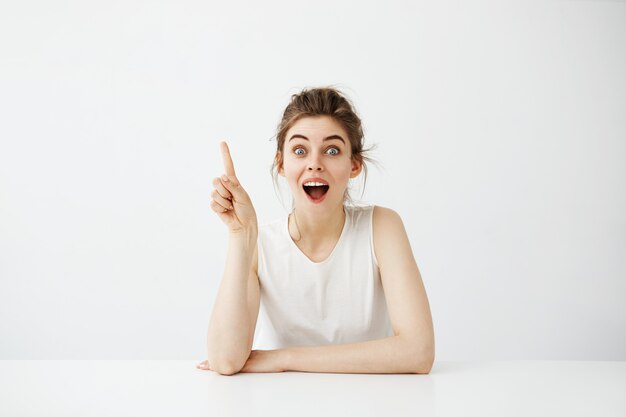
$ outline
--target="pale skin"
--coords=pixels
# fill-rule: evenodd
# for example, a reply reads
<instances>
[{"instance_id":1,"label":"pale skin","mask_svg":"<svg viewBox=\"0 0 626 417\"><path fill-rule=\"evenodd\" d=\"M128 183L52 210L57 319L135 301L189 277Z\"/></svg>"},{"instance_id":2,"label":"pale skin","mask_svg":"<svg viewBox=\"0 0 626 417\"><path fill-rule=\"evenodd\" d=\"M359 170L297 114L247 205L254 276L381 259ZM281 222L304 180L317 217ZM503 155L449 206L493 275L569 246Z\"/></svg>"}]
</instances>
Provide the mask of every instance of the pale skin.
<instances>
[{"instance_id":1,"label":"pale skin","mask_svg":"<svg viewBox=\"0 0 626 417\"><path fill-rule=\"evenodd\" d=\"M435 355L434 331L428 298L401 218L394 210L376 205L373 214L374 249L379 266L381 278L394 335L386 338L358 343L268 350L252 350L244 366L237 372L278 372L291 371L345 373L430 373ZM289 228L292 239L302 238L296 243L305 255L315 262L323 261L332 251L341 233L344 221L343 198L349 179L357 177L361 173L362 165L352 158L348 135L339 123L327 116L303 117L288 130L283 150L283 161L278 167L278 173L286 179L292 191L297 219L297 229L292 215L289 219ZM244 209L239 216L236 205L232 203L234 190L244 201L247 197L235 175L234 166L227 144L222 141L221 148L225 172L230 182L217 178L213 181L215 188L211 207L231 229L242 226L238 219L256 226L256 217L249 199L241 204ZM302 187L304 180L313 177L321 177L329 183L329 189L323 203L315 204L309 201ZM253 334L260 297L257 285L249 294L249 312L255 319L251 321L250 340ZM198 369L213 370L206 359L197 365ZM257 263L252 261L252 268L255 275Z\"/></svg>"}]
</instances>

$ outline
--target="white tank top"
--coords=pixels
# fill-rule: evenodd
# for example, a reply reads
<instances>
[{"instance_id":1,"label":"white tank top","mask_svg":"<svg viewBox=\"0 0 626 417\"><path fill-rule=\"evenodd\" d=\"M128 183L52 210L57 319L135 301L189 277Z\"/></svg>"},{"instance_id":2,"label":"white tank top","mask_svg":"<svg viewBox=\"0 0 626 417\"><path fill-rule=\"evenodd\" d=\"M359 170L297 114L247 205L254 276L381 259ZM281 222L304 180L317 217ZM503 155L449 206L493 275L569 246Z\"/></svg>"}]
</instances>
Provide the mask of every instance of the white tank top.
<instances>
[{"instance_id":1,"label":"white tank top","mask_svg":"<svg viewBox=\"0 0 626 417\"><path fill-rule=\"evenodd\" d=\"M389 318L378 266L373 247L372 218L374 206L358 207L344 206L346 216L341 235L330 255L320 263L312 262L300 249L291 238L288 229L288 217L260 225L258 237L258 273L260 285L260 306L252 349L277 349L295 346L315 346L319 345L353 343L383 338L394 335Z\"/></svg>"}]
</instances>

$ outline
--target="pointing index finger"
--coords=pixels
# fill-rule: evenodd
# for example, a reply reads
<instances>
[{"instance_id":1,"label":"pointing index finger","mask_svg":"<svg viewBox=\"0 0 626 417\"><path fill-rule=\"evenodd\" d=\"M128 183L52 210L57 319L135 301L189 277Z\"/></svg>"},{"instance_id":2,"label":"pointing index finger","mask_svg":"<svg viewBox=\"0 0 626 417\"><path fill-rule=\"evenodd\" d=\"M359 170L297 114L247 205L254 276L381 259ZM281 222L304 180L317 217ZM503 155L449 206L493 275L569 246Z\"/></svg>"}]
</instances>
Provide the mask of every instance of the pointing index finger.
<instances>
[{"instance_id":1,"label":"pointing index finger","mask_svg":"<svg viewBox=\"0 0 626 417\"><path fill-rule=\"evenodd\" d=\"M226 176L232 177L236 177L233 163L228 146L226 142L220 142L220 147Z\"/></svg>"}]
</instances>

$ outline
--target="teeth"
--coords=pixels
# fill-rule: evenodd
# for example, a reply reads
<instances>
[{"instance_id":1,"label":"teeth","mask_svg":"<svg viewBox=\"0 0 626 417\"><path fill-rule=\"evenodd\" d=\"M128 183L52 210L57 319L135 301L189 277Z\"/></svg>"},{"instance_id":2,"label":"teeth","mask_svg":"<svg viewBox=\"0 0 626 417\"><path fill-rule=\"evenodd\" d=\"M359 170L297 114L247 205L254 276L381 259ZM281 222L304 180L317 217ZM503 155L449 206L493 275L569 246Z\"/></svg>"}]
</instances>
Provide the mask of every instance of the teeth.
<instances>
[{"instance_id":1,"label":"teeth","mask_svg":"<svg viewBox=\"0 0 626 417\"><path fill-rule=\"evenodd\" d=\"M303 184L305 185L303 186L326 186L328 185L323 183L317 182L307 182Z\"/></svg>"}]
</instances>

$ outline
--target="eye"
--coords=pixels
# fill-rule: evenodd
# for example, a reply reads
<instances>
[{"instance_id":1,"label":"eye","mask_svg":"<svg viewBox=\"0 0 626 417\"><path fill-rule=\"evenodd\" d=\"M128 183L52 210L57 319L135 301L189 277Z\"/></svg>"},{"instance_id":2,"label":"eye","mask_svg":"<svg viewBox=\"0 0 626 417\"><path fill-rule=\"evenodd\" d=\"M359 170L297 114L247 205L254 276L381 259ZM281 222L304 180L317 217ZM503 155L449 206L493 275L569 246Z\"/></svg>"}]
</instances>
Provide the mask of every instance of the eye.
<instances>
[{"instance_id":1,"label":"eye","mask_svg":"<svg viewBox=\"0 0 626 417\"><path fill-rule=\"evenodd\" d=\"M331 155L334 156L334 155L338 155L340 152L340 151L337 147L333 146L333 147L328 148L326 152ZM305 151L303 147L297 146L299 147L295 147L293 150L296 155L300 156L304 155ZM328 153L328 151L335 151L333 152Z\"/></svg>"}]
</instances>

